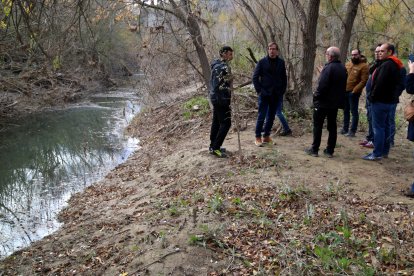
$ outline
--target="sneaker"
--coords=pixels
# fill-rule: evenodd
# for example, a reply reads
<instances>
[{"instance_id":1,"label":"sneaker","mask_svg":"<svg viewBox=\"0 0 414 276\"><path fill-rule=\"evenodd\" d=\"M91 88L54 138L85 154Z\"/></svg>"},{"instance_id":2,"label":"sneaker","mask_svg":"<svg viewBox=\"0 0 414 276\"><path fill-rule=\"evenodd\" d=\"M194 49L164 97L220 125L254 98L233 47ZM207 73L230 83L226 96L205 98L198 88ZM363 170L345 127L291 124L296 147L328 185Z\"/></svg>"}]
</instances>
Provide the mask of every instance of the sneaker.
<instances>
[{"instance_id":1,"label":"sneaker","mask_svg":"<svg viewBox=\"0 0 414 276\"><path fill-rule=\"evenodd\" d=\"M323 152L325 156L329 158L333 158L333 154L328 152L327 148L326 150L325 148Z\"/></svg>"},{"instance_id":2,"label":"sneaker","mask_svg":"<svg viewBox=\"0 0 414 276\"><path fill-rule=\"evenodd\" d=\"M220 150L215 150L211 153L217 157L222 158L224 158L228 156L223 152Z\"/></svg>"},{"instance_id":3,"label":"sneaker","mask_svg":"<svg viewBox=\"0 0 414 276\"><path fill-rule=\"evenodd\" d=\"M279 135L280 136L288 136L292 135L292 133L291 129L287 130L288 131L283 130Z\"/></svg>"},{"instance_id":4,"label":"sneaker","mask_svg":"<svg viewBox=\"0 0 414 276\"><path fill-rule=\"evenodd\" d=\"M263 145L261 137L256 137L255 144L256 146L260 147L264 146Z\"/></svg>"},{"instance_id":5,"label":"sneaker","mask_svg":"<svg viewBox=\"0 0 414 276\"><path fill-rule=\"evenodd\" d=\"M372 154L374 153L371 153L361 158L364 160L371 161L378 161L382 159L382 157L376 157Z\"/></svg>"},{"instance_id":6,"label":"sneaker","mask_svg":"<svg viewBox=\"0 0 414 276\"><path fill-rule=\"evenodd\" d=\"M372 141L368 141L365 145L361 145L364 147L369 148L374 148L374 145Z\"/></svg>"},{"instance_id":7,"label":"sneaker","mask_svg":"<svg viewBox=\"0 0 414 276\"><path fill-rule=\"evenodd\" d=\"M268 144L269 142L269 144L273 142L271 138L269 137L271 136L267 136L263 137L263 139L262 143L264 144Z\"/></svg>"},{"instance_id":8,"label":"sneaker","mask_svg":"<svg viewBox=\"0 0 414 276\"><path fill-rule=\"evenodd\" d=\"M359 145L362 146L363 146L370 142L371 141L366 140L364 140L360 142Z\"/></svg>"},{"instance_id":9,"label":"sneaker","mask_svg":"<svg viewBox=\"0 0 414 276\"><path fill-rule=\"evenodd\" d=\"M209 147L209 153L212 154L213 154L213 150L214 151L212 147ZM220 148L220 151L224 153L226 153L226 148Z\"/></svg>"},{"instance_id":10,"label":"sneaker","mask_svg":"<svg viewBox=\"0 0 414 276\"><path fill-rule=\"evenodd\" d=\"M341 129L340 134L344 135L348 133L348 131L346 131L343 129Z\"/></svg>"},{"instance_id":11,"label":"sneaker","mask_svg":"<svg viewBox=\"0 0 414 276\"><path fill-rule=\"evenodd\" d=\"M350 131L344 135L347 137L355 137L355 132Z\"/></svg>"},{"instance_id":12,"label":"sneaker","mask_svg":"<svg viewBox=\"0 0 414 276\"><path fill-rule=\"evenodd\" d=\"M318 153L313 151L312 148L308 148L310 149L305 149L305 153L309 155L314 157L318 157Z\"/></svg>"}]
</instances>

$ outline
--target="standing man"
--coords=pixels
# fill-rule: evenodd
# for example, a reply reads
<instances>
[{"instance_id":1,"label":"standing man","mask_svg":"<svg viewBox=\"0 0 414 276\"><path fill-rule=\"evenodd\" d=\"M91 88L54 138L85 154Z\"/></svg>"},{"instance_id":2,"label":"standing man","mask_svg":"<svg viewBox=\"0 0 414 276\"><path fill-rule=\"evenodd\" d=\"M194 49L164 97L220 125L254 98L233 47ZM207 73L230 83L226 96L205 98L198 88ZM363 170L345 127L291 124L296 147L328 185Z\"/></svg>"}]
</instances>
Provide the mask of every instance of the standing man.
<instances>
[{"instance_id":1,"label":"standing man","mask_svg":"<svg viewBox=\"0 0 414 276\"><path fill-rule=\"evenodd\" d=\"M313 140L312 147L304 151L308 154L317 158L321 141L322 131L325 118L327 118L327 129L329 133L326 149L322 152L329 158L332 158L336 144L337 136L337 122L336 124L338 109L343 108L346 88L347 76L347 72L345 66L339 61L340 53L339 47L329 47L325 54L327 62L321 72L317 89L316 90L313 95Z\"/></svg>"},{"instance_id":2,"label":"standing man","mask_svg":"<svg viewBox=\"0 0 414 276\"><path fill-rule=\"evenodd\" d=\"M400 69L400 81L397 89L396 92L393 103L392 108L390 119L390 128L391 126L390 133L391 131L390 138L390 146L393 147L395 143L396 124L395 119L396 109L399 102L399 98L404 90L405 90L405 81L407 73L407 72L404 66L403 65ZM395 56L395 50L396 49L392 48L393 56ZM398 60L397 56L395 58Z\"/></svg>"},{"instance_id":3,"label":"standing man","mask_svg":"<svg viewBox=\"0 0 414 276\"><path fill-rule=\"evenodd\" d=\"M211 65L211 87L209 93L210 99L213 106L213 114L210 137L210 145L209 149L210 153L218 157L226 157L225 149L221 147L228 132L231 126L231 100L232 78L231 69L228 63L233 59L233 49L228 46L224 46L219 50L220 59L214 60Z\"/></svg>"},{"instance_id":4,"label":"standing man","mask_svg":"<svg viewBox=\"0 0 414 276\"><path fill-rule=\"evenodd\" d=\"M409 71L409 73L406 78L406 92L410 94L414 94L414 62L408 61ZM407 135L407 139L413 142L414 142L414 122L412 121L413 122L409 122ZM405 195L409 197L414 198L414 182L413 182L410 187L405 193Z\"/></svg>"},{"instance_id":5,"label":"standing man","mask_svg":"<svg viewBox=\"0 0 414 276\"><path fill-rule=\"evenodd\" d=\"M372 116L371 103L369 99L371 94L372 86L372 75L376 68L379 66L380 62L379 56L381 44L378 44L375 50L374 55L374 60L369 70L369 75L368 80L366 84L366 107L368 126L368 133L365 140L360 143L361 146L368 148L374 148L373 142L374 138L374 136L372 124Z\"/></svg>"},{"instance_id":6,"label":"standing man","mask_svg":"<svg viewBox=\"0 0 414 276\"><path fill-rule=\"evenodd\" d=\"M401 78L401 69L403 65L401 61L393 55L395 47L389 43L381 44L379 57L381 62L372 75L372 88L370 98L371 103L372 119L374 135L374 151L363 157L364 160L372 161L381 160L383 157L387 159L390 149L391 127L391 120L393 105L394 102L399 93Z\"/></svg>"},{"instance_id":7,"label":"standing man","mask_svg":"<svg viewBox=\"0 0 414 276\"><path fill-rule=\"evenodd\" d=\"M365 57L361 56L361 53L359 49L356 49L351 51L351 61L346 63L346 67L348 75L347 79L346 88L346 92L344 114L343 127L340 134L345 134L345 136L351 137L355 137L355 132L356 134L359 118L359 109L358 111L359 99L363 89L368 79L369 69L367 62ZM352 115L352 120L351 127L349 130L350 118L350 112Z\"/></svg>"},{"instance_id":8,"label":"standing man","mask_svg":"<svg viewBox=\"0 0 414 276\"><path fill-rule=\"evenodd\" d=\"M285 64L284 60L279 57L279 50L278 45L274 42L268 43L268 55L260 60L257 64L253 76L253 83L258 96L258 116L256 125L255 136L256 138L255 143L257 146L261 146L265 143L271 143L270 133L274 122L276 111L281 110L283 102L283 96L286 90L287 84L287 78ZM286 120L281 120L285 132L290 132L289 126L287 124ZM266 120L264 131L263 140L262 135L263 125Z\"/></svg>"}]
</instances>

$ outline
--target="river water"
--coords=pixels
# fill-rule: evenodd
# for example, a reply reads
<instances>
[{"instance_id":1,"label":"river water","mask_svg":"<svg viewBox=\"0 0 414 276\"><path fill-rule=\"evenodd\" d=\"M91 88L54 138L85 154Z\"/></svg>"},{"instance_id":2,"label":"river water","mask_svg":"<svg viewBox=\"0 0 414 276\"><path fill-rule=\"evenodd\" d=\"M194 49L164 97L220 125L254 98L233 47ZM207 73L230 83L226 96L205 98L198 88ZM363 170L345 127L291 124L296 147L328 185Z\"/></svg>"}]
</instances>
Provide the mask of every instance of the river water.
<instances>
[{"instance_id":1,"label":"river water","mask_svg":"<svg viewBox=\"0 0 414 276\"><path fill-rule=\"evenodd\" d=\"M125 161L128 157L138 146L138 140L123 135L125 128L139 110L138 99L132 90L119 90L92 97L90 104L73 107L63 110L49 111L8 122L0 127L0 259L19 249L25 247L58 229L60 224L56 219L58 213L66 204L71 195L82 190L90 184L99 180L117 165Z\"/></svg>"}]
</instances>

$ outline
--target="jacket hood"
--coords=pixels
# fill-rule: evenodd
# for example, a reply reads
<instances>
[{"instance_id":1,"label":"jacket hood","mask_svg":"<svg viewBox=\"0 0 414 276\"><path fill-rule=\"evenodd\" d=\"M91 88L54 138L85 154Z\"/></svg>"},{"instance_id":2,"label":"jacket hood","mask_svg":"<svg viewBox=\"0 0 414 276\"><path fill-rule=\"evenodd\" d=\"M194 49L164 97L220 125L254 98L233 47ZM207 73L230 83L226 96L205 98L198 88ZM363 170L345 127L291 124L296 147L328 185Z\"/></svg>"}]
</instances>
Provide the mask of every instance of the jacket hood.
<instances>
[{"instance_id":1,"label":"jacket hood","mask_svg":"<svg viewBox=\"0 0 414 276\"><path fill-rule=\"evenodd\" d=\"M395 56L391 56L387 58L395 62L399 68L400 70L403 66L404 68L404 66L401 60L400 60Z\"/></svg>"},{"instance_id":2,"label":"jacket hood","mask_svg":"<svg viewBox=\"0 0 414 276\"><path fill-rule=\"evenodd\" d=\"M217 60L213 60L211 64L211 69L212 69L217 65L222 63L223 62L219 59L215 59Z\"/></svg>"}]
</instances>

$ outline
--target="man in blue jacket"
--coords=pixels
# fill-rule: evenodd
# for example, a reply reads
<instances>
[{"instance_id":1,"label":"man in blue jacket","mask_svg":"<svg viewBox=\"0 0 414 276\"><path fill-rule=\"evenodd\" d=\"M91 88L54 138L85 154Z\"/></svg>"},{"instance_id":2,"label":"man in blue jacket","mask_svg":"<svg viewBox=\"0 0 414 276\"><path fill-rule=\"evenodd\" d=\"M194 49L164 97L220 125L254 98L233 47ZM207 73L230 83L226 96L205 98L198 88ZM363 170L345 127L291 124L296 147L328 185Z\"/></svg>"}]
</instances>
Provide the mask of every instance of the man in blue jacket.
<instances>
[{"instance_id":1,"label":"man in blue jacket","mask_svg":"<svg viewBox=\"0 0 414 276\"><path fill-rule=\"evenodd\" d=\"M233 59L233 49L228 46L224 46L219 50L220 59L214 60L211 65L211 82L210 80L211 87L209 92L209 96L213 107L213 115L210 136L210 145L209 149L210 153L218 157L226 157L225 149L221 147L231 126L231 99L232 79L231 68L228 63Z\"/></svg>"},{"instance_id":2,"label":"man in blue jacket","mask_svg":"<svg viewBox=\"0 0 414 276\"><path fill-rule=\"evenodd\" d=\"M261 146L265 143L271 143L270 133L274 122L276 112L282 108L283 100L283 96L286 90L287 84L287 78L285 64L284 60L279 57L279 50L278 45L274 42L268 43L268 55L260 60L257 64L253 74L253 84L258 96L258 116L256 124L255 136L256 138L255 143L257 146ZM282 124L287 125L287 121L281 119ZM288 133L290 132L288 125L286 129L283 130ZM262 131L264 131L263 140L262 137ZM264 129L262 128L265 123Z\"/></svg>"},{"instance_id":3,"label":"man in blue jacket","mask_svg":"<svg viewBox=\"0 0 414 276\"><path fill-rule=\"evenodd\" d=\"M307 154L317 158L321 141L322 131L325 118L327 118L327 129L329 133L326 149L324 151L324 155L332 159L337 139L337 114L339 108L343 109L345 104L345 96L347 77L347 71L345 67L339 59L340 55L340 50L336 47L329 47L325 54L327 62L321 72L317 88L313 95L313 142L311 148L304 150Z\"/></svg>"}]
</instances>

